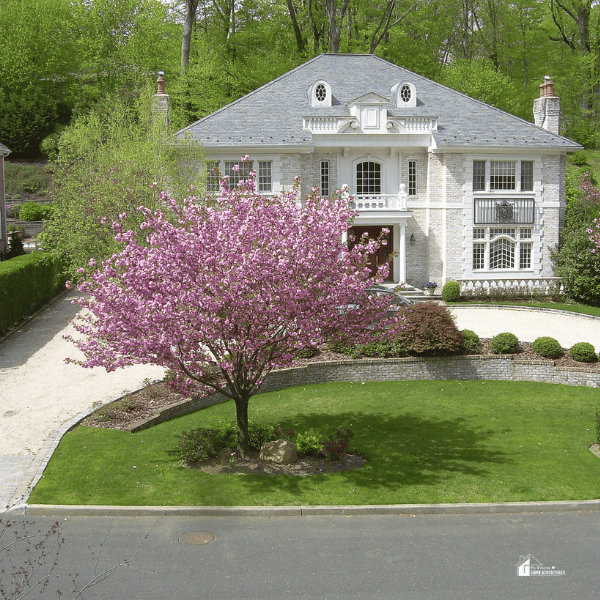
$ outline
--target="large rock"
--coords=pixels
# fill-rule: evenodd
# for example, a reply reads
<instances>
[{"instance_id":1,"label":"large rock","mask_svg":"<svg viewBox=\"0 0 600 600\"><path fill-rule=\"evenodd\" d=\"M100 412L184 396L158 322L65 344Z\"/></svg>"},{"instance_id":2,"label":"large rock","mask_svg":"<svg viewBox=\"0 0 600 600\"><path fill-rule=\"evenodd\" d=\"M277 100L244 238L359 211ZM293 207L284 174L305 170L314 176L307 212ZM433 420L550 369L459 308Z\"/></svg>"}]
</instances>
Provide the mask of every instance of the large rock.
<instances>
[{"instance_id":1,"label":"large rock","mask_svg":"<svg viewBox=\"0 0 600 600\"><path fill-rule=\"evenodd\" d=\"M279 464L289 464L294 463L297 459L297 448L295 444L287 440L277 440L266 444L261 448L260 455L260 459L270 461Z\"/></svg>"}]
</instances>

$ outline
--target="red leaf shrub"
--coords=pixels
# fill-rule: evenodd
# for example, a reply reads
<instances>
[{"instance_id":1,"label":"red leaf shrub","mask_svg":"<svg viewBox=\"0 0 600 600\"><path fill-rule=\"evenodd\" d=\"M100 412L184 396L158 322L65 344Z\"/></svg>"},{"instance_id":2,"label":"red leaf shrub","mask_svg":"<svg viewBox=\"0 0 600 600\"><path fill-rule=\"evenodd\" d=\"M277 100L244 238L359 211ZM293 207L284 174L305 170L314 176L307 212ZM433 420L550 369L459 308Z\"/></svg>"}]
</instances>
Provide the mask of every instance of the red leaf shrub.
<instances>
[{"instance_id":1,"label":"red leaf shrub","mask_svg":"<svg viewBox=\"0 0 600 600\"><path fill-rule=\"evenodd\" d=\"M423 356L439 356L459 353L461 344L463 340L463 335L456 326L452 316L446 307L433 302L420 302L402 309L401 315L405 319L404 328L395 336L394 341L403 347L410 355Z\"/></svg>"}]
</instances>

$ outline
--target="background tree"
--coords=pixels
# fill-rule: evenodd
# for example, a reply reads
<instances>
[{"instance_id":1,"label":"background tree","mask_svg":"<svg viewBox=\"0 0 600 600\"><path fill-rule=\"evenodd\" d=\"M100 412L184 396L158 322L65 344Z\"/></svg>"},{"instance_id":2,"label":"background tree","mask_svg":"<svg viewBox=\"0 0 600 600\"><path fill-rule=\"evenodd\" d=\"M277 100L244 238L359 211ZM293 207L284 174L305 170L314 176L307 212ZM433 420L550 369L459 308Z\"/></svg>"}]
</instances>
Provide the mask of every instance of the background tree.
<instances>
[{"instance_id":1,"label":"background tree","mask_svg":"<svg viewBox=\"0 0 600 600\"><path fill-rule=\"evenodd\" d=\"M600 215L600 193L594 186L587 172L579 178L573 169L568 180L570 190L568 190L569 201L567 206L565 226L563 230L561 246L553 257L555 263L554 270L557 276L562 277L567 295L577 301L594 306L600 306L600 254L597 250L598 230L595 221Z\"/></svg>"},{"instance_id":2,"label":"background tree","mask_svg":"<svg viewBox=\"0 0 600 600\"><path fill-rule=\"evenodd\" d=\"M181 198L190 184L199 184L193 171L186 171L181 165L200 161L201 151L191 143L167 140L164 122L154 116L152 110L152 90L147 89L140 97L113 95L107 97L88 114L79 118L61 134L59 145L59 156L55 165L54 211L50 220L46 222L43 237L47 248L62 259L67 275L76 279L78 268L87 264L91 257L98 261L121 249L115 242L110 223L121 214L126 214L125 223L135 229L143 217L136 209L141 205L151 208L157 207L157 199L152 187L156 185L167 187Z\"/></svg>"},{"instance_id":3,"label":"background tree","mask_svg":"<svg viewBox=\"0 0 600 600\"><path fill-rule=\"evenodd\" d=\"M359 342L373 334L368 327L385 314L388 299L366 295L365 290L388 271L385 265L375 279L368 268L368 257L380 244L372 240L349 249L341 240L353 215L345 198L325 199L312 195L302 208L296 201L297 191L273 199L256 195L252 179L244 185L230 191L225 184L216 207L201 205L192 196L181 208L163 193L162 200L176 216L174 220L160 210L141 209L145 239L138 241L137 231L125 231L116 224L117 239L127 247L109 259L78 288L92 297L80 303L89 310L75 326L86 338L75 343L85 354L84 367L104 366L108 371L131 364L148 363L165 366L175 374L172 382L187 394L199 388L220 392L236 402L239 456L246 456L248 445L248 404L270 370L291 364L300 349L316 345L333 335ZM361 309L340 309L348 305L355 306L358 299Z\"/></svg>"}]
</instances>

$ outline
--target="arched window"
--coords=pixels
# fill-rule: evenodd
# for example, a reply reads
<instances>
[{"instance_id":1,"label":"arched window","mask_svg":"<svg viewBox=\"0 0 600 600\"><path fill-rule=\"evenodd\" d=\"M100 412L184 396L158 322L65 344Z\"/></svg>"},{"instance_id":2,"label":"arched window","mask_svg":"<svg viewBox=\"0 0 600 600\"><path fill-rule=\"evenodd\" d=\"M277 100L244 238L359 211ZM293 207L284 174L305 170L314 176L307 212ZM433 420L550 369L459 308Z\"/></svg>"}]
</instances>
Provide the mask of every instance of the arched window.
<instances>
[{"instance_id":1,"label":"arched window","mask_svg":"<svg viewBox=\"0 0 600 600\"><path fill-rule=\"evenodd\" d=\"M356 193L359 195L364 195L381 194L381 167L380 163L373 161L365 161L357 164L356 169Z\"/></svg>"}]
</instances>

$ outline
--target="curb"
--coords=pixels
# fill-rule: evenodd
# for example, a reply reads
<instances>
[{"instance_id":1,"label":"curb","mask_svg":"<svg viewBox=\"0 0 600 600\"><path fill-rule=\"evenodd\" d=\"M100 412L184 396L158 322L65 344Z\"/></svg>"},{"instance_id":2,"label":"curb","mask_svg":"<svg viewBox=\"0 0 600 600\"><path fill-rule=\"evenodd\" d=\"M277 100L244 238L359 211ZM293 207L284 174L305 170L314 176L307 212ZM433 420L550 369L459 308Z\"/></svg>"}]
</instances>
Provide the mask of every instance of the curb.
<instances>
[{"instance_id":1,"label":"curb","mask_svg":"<svg viewBox=\"0 0 600 600\"><path fill-rule=\"evenodd\" d=\"M492 503L452 504L427 505L423 504L381 505L300 506L292 507L279 506L271 507L249 507L243 506L221 507L207 506L203 507L99 506L69 505L16 505L7 510L7 514L13 516L48 516L52 517L101 516L117 517L130 516L142 517L147 516L226 517L260 517L347 516L425 515L460 514L501 514L563 512L600 510L600 500L582 500L575 501Z\"/></svg>"}]
</instances>

